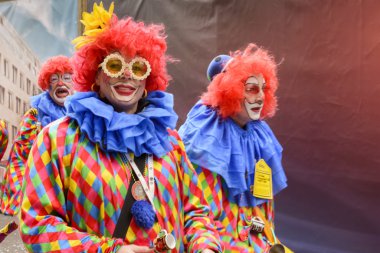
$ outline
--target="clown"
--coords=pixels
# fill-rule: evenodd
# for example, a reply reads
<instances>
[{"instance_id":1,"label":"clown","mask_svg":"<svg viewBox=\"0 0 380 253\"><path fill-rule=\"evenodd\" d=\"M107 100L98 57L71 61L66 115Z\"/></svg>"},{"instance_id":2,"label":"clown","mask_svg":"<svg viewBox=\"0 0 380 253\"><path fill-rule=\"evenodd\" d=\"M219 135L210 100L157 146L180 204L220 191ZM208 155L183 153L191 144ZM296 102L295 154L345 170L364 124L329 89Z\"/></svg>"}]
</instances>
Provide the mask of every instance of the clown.
<instances>
[{"instance_id":1,"label":"clown","mask_svg":"<svg viewBox=\"0 0 380 253\"><path fill-rule=\"evenodd\" d=\"M269 127L263 120L274 115L277 105L275 94L278 84L276 73L276 65L269 53L253 44L249 44L244 51L236 51L230 55L221 55L213 59L208 68L208 77L211 82L199 102L192 108L184 125L180 128L179 133L183 139L188 154L199 176L199 180L203 182L206 202L212 209L212 215L221 237L225 252L267 252L270 243L274 243L277 239L270 228L273 228L273 196L286 187L286 179L281 162L282 148Z\"/></svg>"},{"instance_id":2,"label":"clown","mask_svg":"<svg viewBox=\"0 0 380 253\"><path fill-rule=\"evenodd\" d=\"M165 91L169 78L166 68L167 59L164 27L160 25L146 25L128 18L119 20L113 13L113 2L108 11L95 3L93 13L83 13L84 35L74 39L77 50L72 58L75 69L74 79L78 92L66 102L67 116L43 129L32 149L28 164L30 172L25 182L25 194L21 211L21 237L29 251L48 252L54 251L67 252L150 252L169 249L173 252L221 252L218 235L208 216L208 209L202 205L202 191L194 170L186 155L183 144L174 128L177 120L173 107L173 97Z\"/></svg>"},{"instance_id":3,"label":"clown","mask_svg":"<svg viewBox=\"0 0 380 253\"><path fill-rule=\"evenodd\" d=\"M38 85L44 92L31 98L31 109L26 112L21 121L20 128L14 141L8 161L5 176L1 186L2 197L0 200L1 204L0 209L1 212L8 215L15 215L18 211L21 203L22 184L25 172L26 162L31 148L41 128L44 127L53 121L62 117L65 115L66 110L63 104L67 97L73 93L72 84L72 77L73 70L69 62L69 58L65 56L56 56L47 60L42 66L38 80Z\"/></svg>"}]
</instances>

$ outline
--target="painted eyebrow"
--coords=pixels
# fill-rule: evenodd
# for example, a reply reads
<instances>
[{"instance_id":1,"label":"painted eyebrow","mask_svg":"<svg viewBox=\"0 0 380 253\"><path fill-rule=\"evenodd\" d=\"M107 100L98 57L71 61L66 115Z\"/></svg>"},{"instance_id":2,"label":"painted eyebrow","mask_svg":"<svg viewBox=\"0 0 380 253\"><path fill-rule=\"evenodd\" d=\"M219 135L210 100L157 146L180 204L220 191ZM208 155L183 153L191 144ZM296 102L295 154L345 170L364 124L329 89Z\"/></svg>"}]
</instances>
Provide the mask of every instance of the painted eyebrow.
<instances>
[{"instance_id":1,"label":"painted eyebrow","mask_svg":"<svg viewBox=\"0 0 380 253\"><path fill-rule=\"evenodd\" d=\"M246 84L257 84L259 83L258 80L256 80L257 82L258 83L254 82L246 82ZM263 84L266 84L266 81L263 81Z\"/></svg>"},{"instance_id":2,"label":"painted eyebrow","mask_svg":"<svg viewBox=\"0 0 380 253\"><path fill-rule=\"evenodd\" d=\"M259 85L259 83L257 82L246 82L245 85ZM264 83L263 82L263 84L264 84Z\"/></svg>"},{"instance_id":3,"label":"painted eyebrow","mask_svg":"<svg viewBox=\"0 0 380 253\"><path fill-rule=\"evenodd\" d=\"M255 77L252 77L256 79L255 80L254 82L247 82L249 81L245 82L245 85L249 84L258 85L259 84L259 80ZM263 83L262 84L263 86L266 85L266 81L267 80L263 79Z\"/></svg>"}]
</instances>

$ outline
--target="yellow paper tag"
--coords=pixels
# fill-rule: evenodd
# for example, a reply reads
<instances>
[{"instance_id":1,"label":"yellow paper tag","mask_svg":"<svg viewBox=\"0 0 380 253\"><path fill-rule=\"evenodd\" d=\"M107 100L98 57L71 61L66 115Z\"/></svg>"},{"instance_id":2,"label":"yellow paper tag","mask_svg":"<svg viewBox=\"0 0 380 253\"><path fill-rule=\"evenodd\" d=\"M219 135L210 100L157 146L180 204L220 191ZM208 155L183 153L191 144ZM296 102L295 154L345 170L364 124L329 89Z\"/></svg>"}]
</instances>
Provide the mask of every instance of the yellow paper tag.
<instances>
[{"instance_id":1,"label":"yellow paper tag","mask_svg":"<svg viewBox=\"0 0 380 253\"><path fill-rule=\"evenodd\" d=\"M255 172L253 188L252 192L253 196L260 198L269 199L273 199L272 180L272 173L271 169L263 159L261 159L256 163L255 168Z\"/></svg>"}]
</instances>

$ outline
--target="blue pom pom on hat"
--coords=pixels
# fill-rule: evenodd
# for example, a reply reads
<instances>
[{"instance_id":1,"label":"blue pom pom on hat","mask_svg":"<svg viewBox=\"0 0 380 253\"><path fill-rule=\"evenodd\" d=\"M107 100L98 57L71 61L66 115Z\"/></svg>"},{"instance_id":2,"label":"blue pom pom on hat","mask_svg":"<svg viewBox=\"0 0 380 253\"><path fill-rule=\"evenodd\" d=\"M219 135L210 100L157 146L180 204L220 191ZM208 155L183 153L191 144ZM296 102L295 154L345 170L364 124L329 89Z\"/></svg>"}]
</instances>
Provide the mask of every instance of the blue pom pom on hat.
<instances>
[{"instance_id":1,"label":"blue pom pom on hat","mask_svg":"<svg viewBox=\"0 0 380 253\"><path fill-rule=\"evenodd\" d=\"M219 55L215 57L210 63L207 70L207 77L209 81L212 81L214 77L215 76L220 73L221 73L224 68L228 62L228 61L232 59L232 57L228 55Z\"/></svg>"}]
</instances>

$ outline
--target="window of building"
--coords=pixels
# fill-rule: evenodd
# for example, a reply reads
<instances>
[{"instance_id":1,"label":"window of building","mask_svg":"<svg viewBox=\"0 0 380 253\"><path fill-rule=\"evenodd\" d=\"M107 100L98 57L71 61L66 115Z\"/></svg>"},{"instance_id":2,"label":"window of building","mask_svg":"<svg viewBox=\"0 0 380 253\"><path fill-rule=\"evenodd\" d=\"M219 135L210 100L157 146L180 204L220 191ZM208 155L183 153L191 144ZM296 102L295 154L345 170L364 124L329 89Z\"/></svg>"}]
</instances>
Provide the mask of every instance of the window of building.
<instances>
[{"instance_id":1,"label":"window of building","mask_svg":"<svg viewBox=\"0 0 380 253\"><path fill-rule=\"evenodd\" d=\"M3 68L4 72L4 76L9 78L8 60L4 58L4 63Z\"/></svg>"},{"instance_id":2,"label":"window of building","mask_svg":"<svg viewBox=\"0 0 380 253\"><path fill-rule=\"evenodd\" d=\"M4 104L5 100L5 88L1 86L0 87L0 104Z\"/></svg>"},{"instance_id":3,"label":"window of building","mask_svg":"<svg viewBox=\"0 0 380 253\"><path fill-rule=\"evenodd\" d=\"M18 70L13 64L12 69L12 80L14 84L18 84L17 83Z\"/></svg>"},{"instance_id":4,"label":"window of building","mask_svg":"<svg viewBox=\"0 0 380 253\"><path fill-rule=\"evenodd\" d=\"M12 126L12 142L13 142L17 135L17 127L13 125Z\"/></svg>"},{"instance_id":5,"label":"window of building","mask_svg":"<svg viewBox=\"0 0 380 253\"><path fill-rule=\"evenodd\" d=\"M34 84L33 87L33 95L37 95L38 94L38 90L36 86Z\"/></svg>"},{"instance_id":6,"label":"window of building","mask_svg":"<svg viewBox=\"0 0 380 253\"><path fill-rule=\"evenodd\" d=\"M22 73L20 71L20 80L19 81L20 85L20 89L23 90L24 90L24 77Z\"/></svg>"},{"instance_id":7,"label":"window of building","mask_svg":"<svg viewBox=\"0 0 380 253\"><path fill-rule=\"evenodd\" d=\"M27 94L30 95L31 95L31 83L30 79L27 78Z\"/></svg>"},{"instance_id":8,"label":"window of building","mask_svg":"<svg viewBox=\"0 0 380 253\"><path fill-rule=\"evenodd\" d=\"M13 96L12 92L9 91L8 94L8 108L11 110L13 110Z\"/></svg>"},{"instance_id":9,"label":"window of building","mask_svg":"<svg viewBox=\"0 0 380 253\"><path fill-rule=\"evenodd\" d=\"M18 97L16 97L16 112L17 114L21 114L21 99Z\"/></svg>"}]
</instances>

